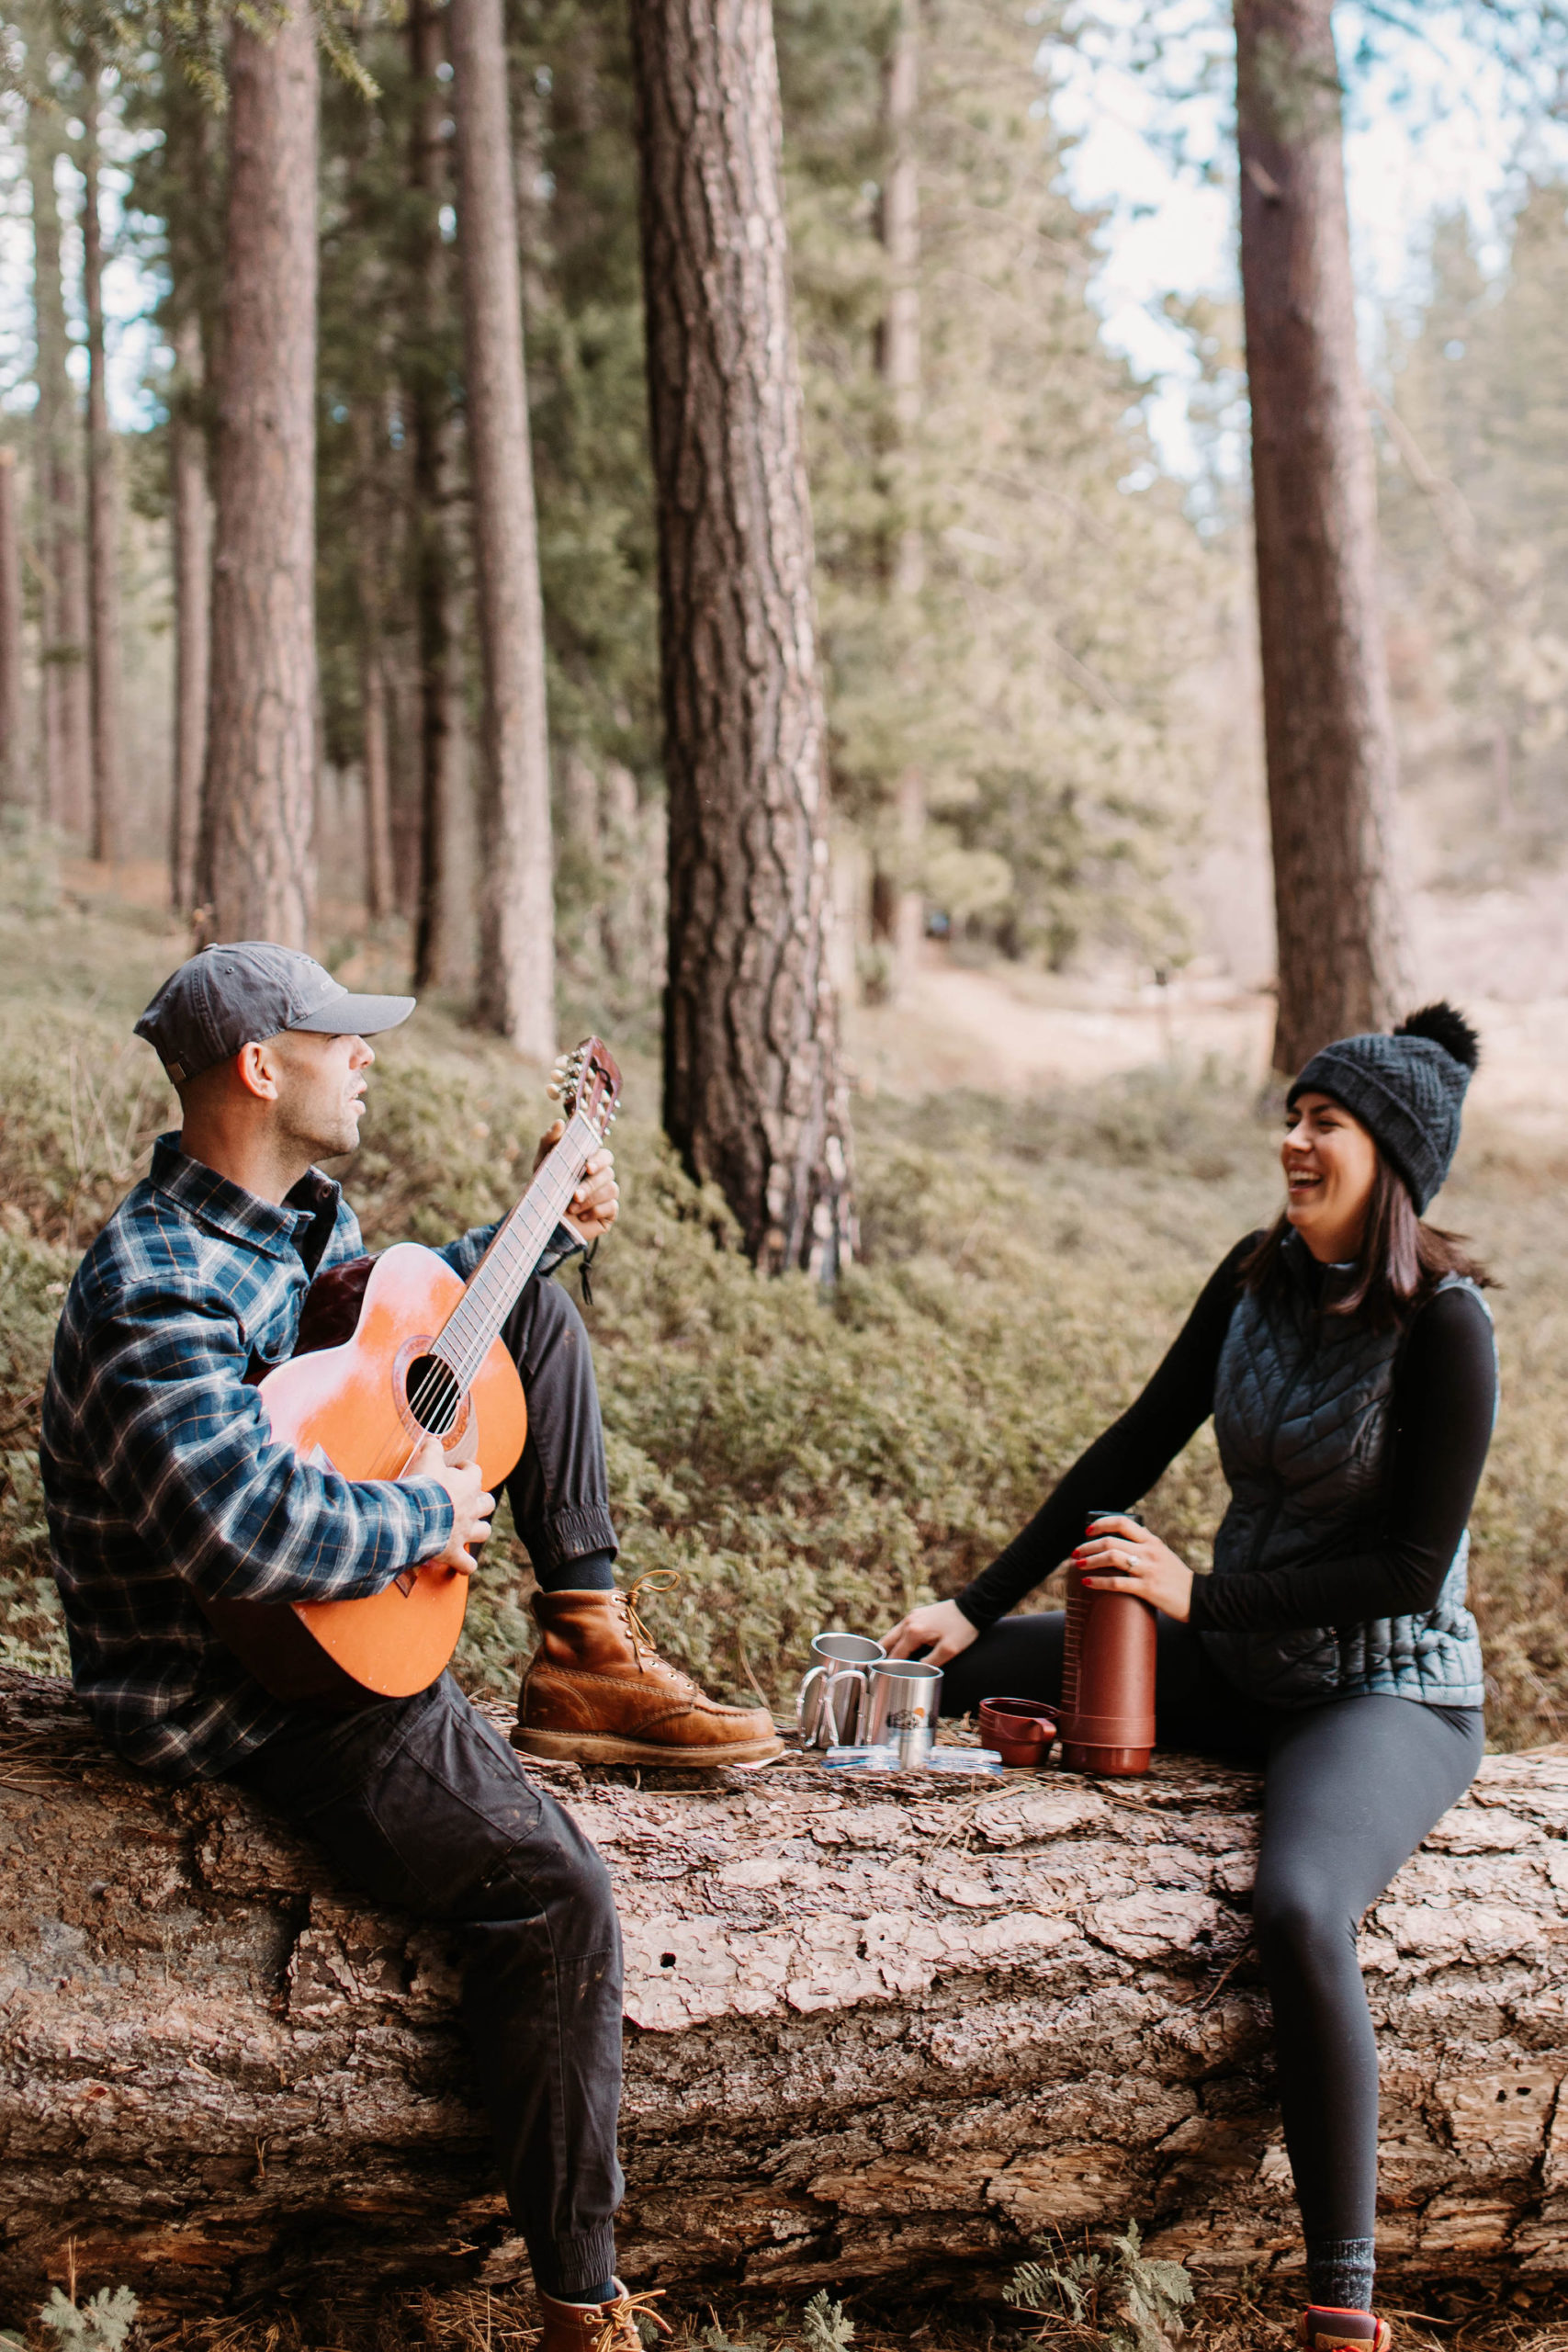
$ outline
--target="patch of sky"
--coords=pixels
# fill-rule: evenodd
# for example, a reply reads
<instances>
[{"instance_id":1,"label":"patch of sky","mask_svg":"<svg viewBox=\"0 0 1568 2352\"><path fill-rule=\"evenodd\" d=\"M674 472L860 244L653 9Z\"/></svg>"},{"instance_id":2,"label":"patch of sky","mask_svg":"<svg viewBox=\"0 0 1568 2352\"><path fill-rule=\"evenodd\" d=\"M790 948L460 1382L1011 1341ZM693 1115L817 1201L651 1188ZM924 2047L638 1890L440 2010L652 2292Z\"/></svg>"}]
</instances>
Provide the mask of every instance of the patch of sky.
<instances>
[{"instance_id":1,"label":"patch of sky","mask_svg":"<svg viewBox=\"0 0 1568 2352\"><path fill-rule=\"evenodd\" d=\"M1059 37L1043 40L1036 61L1054 123L1067 141L1064 181L1075 202L1102 216L1098 240L1104 260L1091 288L1107 340L1145 385L1142 412L1161 464L1190 482L1238 478L1246 464L1245 379L1234 369L1229 386L1206 374L1191 327L1193 305L1239 305L1234 122L1234 45L1228 6L1205 0L1074 0ZM1376 2L1335 10L1336 37L1346 89L1346 169L1364 363L1374 375L1382 369L1384 319L1417 311L1427 289L1430 224L1459 209L1469 216L1483 267L1495 273L1506 263L1508 217L1526 174L1568 175L1568 126L1552 119L1557 61L1525 54L1509 61L1472 34L1463 1L1426 0L1402 22Z\"/></svg>"}]
</instances>

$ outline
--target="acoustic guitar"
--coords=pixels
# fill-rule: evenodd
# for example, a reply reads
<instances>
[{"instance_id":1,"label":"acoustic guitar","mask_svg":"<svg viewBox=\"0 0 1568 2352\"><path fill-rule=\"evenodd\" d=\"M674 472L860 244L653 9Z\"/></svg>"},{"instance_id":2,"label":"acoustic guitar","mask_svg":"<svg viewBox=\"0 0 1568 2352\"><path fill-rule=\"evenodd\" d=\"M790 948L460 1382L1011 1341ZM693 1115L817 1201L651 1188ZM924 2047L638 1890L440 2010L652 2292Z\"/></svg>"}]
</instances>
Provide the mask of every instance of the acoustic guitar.
<instances>
[{"instance_id":1,"label":"acoustic guitar","mask_svg":"<svg viewBox=\"0 0 1568 2352\"><path fill-rule=\"evenodd\" d=\"M499 1333L557 1227L592 1154L604 1141L615 1116L621 1088L619 1069L601 1040L590 1037L560 1065L558 1085L565 1130L466 1283L436 1253L413 1244L395 1245L370 1263L355 1327L344 1343L296 1355L260 1380L259 1390L273 1437L293 1446L302 1458L355 1480L396 1480L427 1436L438 1437L450 1464L479 1463L487 1489L497 1490L520 1460L528 1423L522 1382ZM460 1634L469 1585L468 1574L437 1561L408 1568L375 1596L333 1601L202 1601L213 1627L264 1686L279 1697L345 1707L425 1690L446 1667Z\"/></svg>"}]
</instances>

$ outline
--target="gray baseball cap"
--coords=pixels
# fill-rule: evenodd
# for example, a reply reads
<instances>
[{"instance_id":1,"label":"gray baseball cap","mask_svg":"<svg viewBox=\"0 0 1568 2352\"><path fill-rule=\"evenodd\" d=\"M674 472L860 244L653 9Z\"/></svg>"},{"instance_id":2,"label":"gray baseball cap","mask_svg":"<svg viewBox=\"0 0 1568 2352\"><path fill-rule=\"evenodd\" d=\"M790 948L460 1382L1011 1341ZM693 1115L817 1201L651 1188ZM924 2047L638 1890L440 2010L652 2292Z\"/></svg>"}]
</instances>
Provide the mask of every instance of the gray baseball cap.
<instances>
[{"instance_id":1,"label":"gray baseball cap","mask_svg":"<svg viewBox=\"0 0 1568 2352\"><path fill-rule=\"evenodd\" d=\"M182 1084L238 1053L243 1046L288 1030L370 1036L401 1024L416 1007L413 997L355 994L305 954L265 941L210 945L184 964L164 983L135 1024L135 1034L153 1045L171 1080Z\"/></svg>"}]
</instances>

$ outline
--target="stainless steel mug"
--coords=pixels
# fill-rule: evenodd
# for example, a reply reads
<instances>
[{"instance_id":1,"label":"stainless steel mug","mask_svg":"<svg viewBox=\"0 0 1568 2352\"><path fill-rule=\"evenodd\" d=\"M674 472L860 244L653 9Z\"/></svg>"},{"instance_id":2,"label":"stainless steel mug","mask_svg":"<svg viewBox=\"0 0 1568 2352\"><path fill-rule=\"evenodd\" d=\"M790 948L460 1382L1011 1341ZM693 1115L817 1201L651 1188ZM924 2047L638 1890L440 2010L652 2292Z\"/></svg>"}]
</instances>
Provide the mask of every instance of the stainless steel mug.
<instances>
[{"instance_id":1,"label":"stainless steel mug","mask_svg":"<svg viewBox=\"0 0 1568 2352\"><path fill-rule=\"evenodd\" d=\"M922 1661L885 1659L869 1669L869 1704L863 1739L867 1745L893 1747L901 1769L925 1765L933 1746L942 1678L942 1670Z\"/></svg>"},{"instance_id":2,"label":"stainless steel mug","mask_svg":"<svg viewBox=\"0 0 1568 2352\"><path fill-rule=\"evenodd\" d=\"M805 1677L797 1695L796 1720L803 1746L823 1748L861 1744L867 1704L867 1670L885 1659L884 1646L872 1638L850 1634L824 1633L815 1638L810 1647L817 1661Z\"/></svg>"}]
</instances>

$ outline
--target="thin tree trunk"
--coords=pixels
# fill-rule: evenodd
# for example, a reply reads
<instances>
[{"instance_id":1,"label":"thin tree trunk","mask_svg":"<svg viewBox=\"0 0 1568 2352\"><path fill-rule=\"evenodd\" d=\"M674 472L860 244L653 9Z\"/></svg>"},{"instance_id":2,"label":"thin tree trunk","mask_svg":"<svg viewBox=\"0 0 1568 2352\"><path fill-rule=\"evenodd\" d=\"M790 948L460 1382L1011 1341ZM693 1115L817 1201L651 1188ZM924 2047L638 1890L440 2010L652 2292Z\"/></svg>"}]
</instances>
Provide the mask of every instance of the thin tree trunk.
<instances>
[{"instance_id":1,"label":"thin tree trunk","mask_svg":"<svg viewBox=\"0 0 1568 2352\"><path fill-rule=\"evenodd\" d=\"M632 0L651 433L659 521L661 660L669 820L669 974L665 1001L664 1125L691 1171L718 1184L739 1219L749 1254L770 1269L808 1265L827 1279L851 1252L854 1233L848 1116L829 956L829 888L823 712L812 594L812 541L781 192L779 88L768 0Z\"/></svg>"},{"instance_id":2,"label":"thin tree trunk","mask_svg":"<svg viewBox=\"0 0 1568 2352\"><path fill-rule=\"evenodd\" d=\"M883 369L897 435L897 494L903 512L896 535L889 583L899 635L908 644L926 574L922 531L908 513L910 466L921 415L919 168L916 137L919 94L919 0L900 0L885 78L885 127L888 161L881 211L888 269L888 296L882 339ZM895 796L892 874L885 895L890 919L886 932L893 962L892 986L895 996L905 992L917 965L924 929L924 898L919 880L925 829L924 778L912 761L898 776ZM908 674L913 667L907 650L902 665Z\"/></svg>"},{"instance_id":3,"label":"thin tree trunk","mask_svg":"<svg viewBox=\"0 0 1568 2352\"><path fill-rule=\"evenodd\" d=\"M1396 866L1396 761L1379 602L1373 454L1357 352L1331 0L1235 0L1242 266L1252 424L1255 520L1266 741L1278 937L1279 1008L1273 1059L1290 1072L1334 1035L1383 1026L1399 1008L1404 985L1404 925Z\"/></svg>"},{"instance_id":4,"label":"thin tree trunk","mask_svg":"<svg viewBox=\"0 0 1568 2352\"><path fill-rule=\"evenodd\" d=\"M461 647L453 615L455 591L451 515L454 469L452 404L438 357L449 298L449 269L438 218L448 178L444 131L447 100L436 77L444 51L442 17L431 0L412 0L408 26L412 71L415 85L410 169L421 246L415 281L420 326L411 386L415 538L415 629L419 704L419 861L415 921L414 976L416 988L452 980L457 964L451 869L460 752Z\"/></svg>"},{"instance_id":5,"label":"thin tree trunk","mask_svg":"<svg viewBox=\"0 0 1568 2352\"><path fill-rule=\"evenodd\" d=\"M197 408L204 376L200 328L195 314L186 314L175 331L176 378L171 407L170 441L173 555L175 599L175 742L169 845L171 904L176 914L188 915L196 905L196 868L209 691L212 521L206 435Z\"/></svg>"},{"instance_id":6,"label":"thin tree trunk","mask_svg":"<svg viewBox=\"0 0 1568 2352\"><path fill-rule=\"evenodd\" d=\"M89 368L87 417L88 552L92 772L92 852L96 860L113 865L123 854L124 783L122 732L122 675L118 569L118 515L115 445L108 418L102 283L103 265L99 165L100 67L90 51L83 64L84 287Z\"/></svg>"},{"instance_id":7,"label":"thin tree trunk","mask_svg":"<svg viewBox=\"0 0 1568 2352\"><path fill-rule=\"evenodd\" d=\"M61 227L53 169L62 146L60 117L37 105L28 109L28 156L32 208L38 401L36 413L42 577L41 650L43 678L44 805L50 820L73 838L83 838L87 831L91 798L91 712L86 655L87 632L77 403L66 369L67 340L61 255ZM35 37L28 43L28 66L39 79L46 78L46 45Z\"/></svg>"},{"instance_id":8,"label":"thin tree trunk","mask_svg":"<svg viewBox=\"0 0 1568 2352\"><path fill-rule=\"evenodd\" d=\"M395 901L391 848L389 769L388 747L387 691L383 650L378 634L373 640L367 633L361 648L362 763L366 838L366 902L368 918L377 922L391 911Z\"/></svg>"},{"instance_id":9,"label":"thin tree trunk","mask_svg":"<svg viewBox=\"0 0 1568 2352\"><path fill-rule=\"evenodd\" d=\"M265 40L237 19L231 36L223 345L220 376L209 724L202 818L201 888L214 938L267 937L290 945L305 944L313 892L310 853L316 771L316 663L314 628L314 516L319 59L308 0L292 0L287 18Z\"/></svg>"},{"instance_id":10,"label":"thin tree trunk","mask_svg":"<svg viewBox=\"0 0 1568 2352\"><path fill-rule=\"evenodd\" d=\"M555 1051L553 883L543 625L519 283L516 214L501 0L453 0L448 17L457 129L459 239L467 367L468 446L484 694L485 805L477 1016L533 1060L548 1061Z\"/></svg>"},{"instance_id":11,"label":"thin tree trunk","mask_svg":"<svg viewBox=\"0 0 1568 2352\"><path fill-rule=\"evenodd\" d=\"M394 910L394 897L384 616L388 560L384 473L388 459L386 442L371 408L363 406L355 417L358 508L356 557L361 717L361 774L365 838L365 891L367 913L371 922L380 922Z\"/></svg>"},{"instance_id":12,"label":"thin tree trunk","mask_svg":"<svg viewBox=\"0 0 1568 2352\"><path fill-rule=\"evenodd\" d=\"M22 618L17 472L15 449L0 447L0 805L26 805L29 798L24 785L22 744Z\"/></svg>"}]
</instances>

